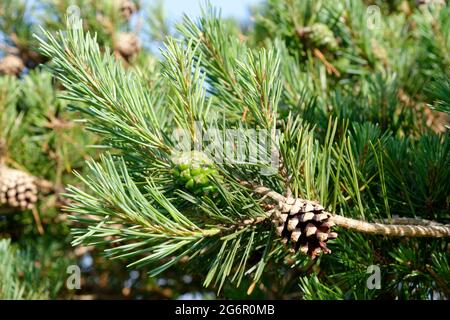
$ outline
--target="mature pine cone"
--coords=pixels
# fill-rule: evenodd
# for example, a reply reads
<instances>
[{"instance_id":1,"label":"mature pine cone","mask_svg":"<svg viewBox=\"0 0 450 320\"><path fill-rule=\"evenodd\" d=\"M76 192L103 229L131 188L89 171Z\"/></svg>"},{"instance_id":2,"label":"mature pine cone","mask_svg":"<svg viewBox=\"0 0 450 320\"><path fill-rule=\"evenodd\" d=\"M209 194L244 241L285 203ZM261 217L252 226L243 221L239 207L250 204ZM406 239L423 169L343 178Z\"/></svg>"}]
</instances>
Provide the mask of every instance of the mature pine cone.
<instances>
[{"instance_id":1,"label":"mature pine cone","mask_svg":"<svg viewBox=\"0 0 450 320\"><path fill-rule=\"evenodd\" d=\"M332 251L326 247L326 242L330 239L335 239L338 233L330 232L334 223L330 220L331 214L325 211L321 205L315 202L298 198L287 198L285 202L281 202L275 207L271 218L276 227L276 231L279 236L283 238L283 242L292 244L292 251L300 251L314 258L322 252L326 254Z\"/></svg>"},{"instance_id":2,"label":"mature pine cone","mask_svg":"<svg viewBox=\"0 0 450 320\"><path fill-rule=\"evenodd\" d=\"M319 23L314 23L309 29L307 36L309 40L313 45L314 47L319 48L325 48L331 51L337 50L338 45L333 33L328 27L327 25Z\"/></svg>"},{"instance_id":3,"label":"mature pine cone","mask_svg":"<svg viewBox=\"0 0 450 320\"><path fill-rule=\"evenodd\" d=\"M35 178L21 171L8 168L4 166L0 166L0 206L7 206L13 208L18 208L22 210L31 209L37 200L37 187L35 182Z\"/></svg>"},{"instance_id":4,"label":"mature pine cone","mask_svg":"<svg viewBox=\"0 0 450 320\"><path fill-rule=\"evenodd\" d=\"M208 194L215 193L218 189L211 183L210 177L217 175L217 171L214 167L213 161L207 157L207 155L198 151L191 151L187 152L182 152L173 157L172 160L174 167L172 170L172 174L174 175L176 183L183 186L188 190L196 194Z\"/></svg>"},{"instance_id":5,"label":"mature pine cone","mask_svg":"<svg viewBox=\"0 0 450 320\"><path fill-rule=\"evenodd\" d=\"M14 55L8 55L1 59L0 62L0 74L19 76L25 67L25 66L22 60L18 57Z\"/></svg>"},{"instance_id":6,"label":"mature pine cone","mask_svg":"<svg viewBox=\"0 0 450 320\"><path fill-rule=\"evenodd\" d=\"M115 44L114 48L124 59L128 61L136 54L137 54L140 49L140 43L138 38L135 34L131 33L123 32L118 34L115 40Z\"/></svg>"}]
</instances>

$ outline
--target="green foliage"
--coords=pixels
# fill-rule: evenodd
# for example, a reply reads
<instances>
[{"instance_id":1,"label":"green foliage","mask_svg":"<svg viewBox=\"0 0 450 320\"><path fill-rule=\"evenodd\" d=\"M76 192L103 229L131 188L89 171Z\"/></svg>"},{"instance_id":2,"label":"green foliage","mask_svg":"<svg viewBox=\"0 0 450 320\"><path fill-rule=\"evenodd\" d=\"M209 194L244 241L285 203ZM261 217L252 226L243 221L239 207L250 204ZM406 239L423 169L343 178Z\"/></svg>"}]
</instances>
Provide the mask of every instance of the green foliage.
<instances>
[{"instance_id":1,"label":"green foliage","mask_svg":"<svg viewBox=\"0 0 450 320\"><path fill-rule=\"evenodd\" d=\"M369 121L381 124L383 130L389 130L400 136L416 134L423 131L426 121L421 103L432 103L433 94L427 94L427 88L431 79L448 77L448 60L449 44L448 29L449 10L447 5L433 5L415 6L409 15L401 10L395 10L387 14L380 13L372 28L368 21L370 12L362 1L267 1L263 6L261 13L257 13L253 37L259 46L285 46L292 59L285 70L286 76L285 89L289 96L289 108L305 117L312 122L322 121L321 127L326 126L328 116L338 117L361 122ZM319 55L305 35L317 22L331 30L337 42L337 48L330 53L328 49ZM294 95L301 95L316 104L314 112L304 112L303 107L298 111L299 97L293 101Z\"/></svg>"},{"instance_id":2,"label":"green foliage","mask_svg":"<svg viewBox=\"0 0 450 320\"><path fill-rule=\"evenodd\" d=\"M339 299L338 297L342 296L342 292L341 292L339 287L332 288L328 285L325 285L320 282L316 275L313 276L300 278L300 283L303 294L303 298L306 300L326 300L335 299L333 300Z\"/></svg>"},{"instance_id":3,"label":"green foliage","mask_svg":"<svg viewBox=\"0 0 450 320\"><path fill-rule=\"evenodd\" d=\"M68 102L58 97L65 94L61 85L42 63L51 63L48 59L37 52L37 41L32 35L40 32L39 26L44 26L53 32L64 27L66 16L71 19L79 15L84 18L84 26L97 33L97 39L101 44L101 50L114 50L117 61L124 61L117 53L118 36L123 32L132 32L130 20L121 10L121 1L101 1L81 0L77 1L55 0L40 0L34 1L20 0L18 1L0 1L0 56L14 55L21 59L26 67L18 78L0 75L0 164L21 170L35 176L44 187L40 190L39 199L34 209L22 212L1 207L0 212L0 238L12 239L12 247L25 253L13 258L19 263L30 263L23 272L15 267L7 274L14 283L19 277L33 277L32 283L19 287L16 298L54 298L71 297L73 292L65 292L62 288L62 283L67 277L66 270L67 258L74 259L74 251L71 247L66 214L61 211L61 207L68 201L60 197L68 183L79 184L72 171L82 172L86 169L85 160L89 157L96 158L96 150L88 151L91 146L98 143L97 136L85 130L80 114L70 110L79 106L79 102ZM138 72L144 73L155 68L155 59L142 49L137 56L123 63L130 67L131 64L144 65ZM123 283L119 281L111 281L111 285L120 293ZM85 274L86 282L93 281L90 274ZM146 76L145 82L154 80L151 74ZM124 274L117 271L119 280ZM106 273L106 268L96 267ZM38 265L42 259L42 268Z\"/></svg>"},{"instance_id":4,"label":"green foliage","mask_svg":"<svg viewBox=\"0 0 450 320\"><path fill-rule=\"evenodd\" d=\"M0 4L0 11L2 14L0 20L0 31L6 38L5 45L9 46L9 51L16 53L23 59L28 67L37 67L41 62L46 62L45 58L36 52L37 44L33 36L34 33L39 33L39 26L44 26L48 30L58 30L64 27L66 17L78 18L83 16L85 28L97 33L99 43L103 46L114 47L116 35L120 32L130 32L129 18L121 12L120 5L122 1L108 0L95 1L93 0L79 0L75 1L67 0L38 0L34 1L22 0L16 1L2 1Z\"/></svg>"},{"instance_id":5,"label":"green foliage","mask_svg":"<svg viewBox=\"0 0 450 320\"><path fill-rule=\"evenodd\" d=\"M450 114L450 76L448 75L440 78L435 81L430 83L427 89L427 92L430 96L432 100L436 110Z\"/></svg>"},{"instance_id":6,"label":"green foliage","mask_svg":"<svg viewBox=\"0 0 450 320\"><path fill-rule=\"evenodd\" d=\"M0 242L0 258L2 262L0 269L0 298L9 300L28 299L45 299L56 298L64 283L65 267L69 264L66 258L59 259L54 262L53 258L60 249L55 243L47 248L44 244L39 251L35 251L37 244L22 249L12 245L10 239L2 239Z\"/></svg>"},{"instance_id":7,"label":"green foliage","mask_svg":"<svg viewBox=\"0 0 450 320\"><path fill-rule=\"evenodd\" d=\"M21 116L15 107L18 100L19 84L16 78L7 76L5 77L0 77L0 98L0 157L6 153L6 146L16 140L17 136L17 128L21 122Z\"/></svg>"},{"instance_id":8,"label":"green foliage","mask_svg":"<svg viewBox=\"0 0 450 320\"><path fill-rule=\"evenodd\" d=\"M94 244L104 247L108 256L132 261L129 266L151 266L150 275L156 275L186 258L193 269L206 271L204 284L222 287L227 279L239 285L245 275L250 275L255 283L265 280L262 276L267 268L283 265L286 252L273 233L270 224L244 224L245 219L263 218L265 213L258 204L260 200L239 184L236 180L256 182L281 192L288 187L295 196L318 200L336 212L369 220L389 216L391 212L442 220L448 207L446 183L449 159L446 136L425 136L418 141L392 136L412 121L398 112L397 87L395 78L388 80L381 75L363 76L358 80L363 86L357 98L322 95L314 99L320 103L332 103L344 112L354 112L353 116L339 115L348 120L330 122L324 127L318 121L316 131L309 127L296 114L283 117L284 110L278 111L278 105L294 100L294 91L286 89L293 73L285 74L281 56L289 53L284 50L249 49L238 44L215 16L215 12L209 9L197 24L186 18L179 29L186 39L182 42L169 39L163 54L161 85L153 90L141 84L142 76L132 70L124 70L107 54L103 56L90 34L84 35L80 25L75 25L66 36L56 38L47 33L46 40L40 39L43 54L53 57L53 70L67 88L66 98L89 104L76 109L88 115L89 127L107 138L109 145L120 152L116 155L103 157L100 163L90 162L90 175L81 178L93 195L71 186L68 196L73 201L69 209L78 225L73 231L75 238L74 244ZM173 178L173 154L177 146L170 138L174 128L179 128L197 147L204 148L206 143L199 137L215 127L223 130L230 129L267 128L271 139L271 132L280 131L279 145L285 171L262 176L260 170L268 165L227 161L216 163L218 178L207 179L220 193L221 201L188 185L196 173L182 174L190 166L177 157L175 170L186 183L181 187ZM304 278L300 284L305 298L375 298L380 294L364 287L368 262L394 261L388 250L382 252L380 258L374 255L377 249L386 247L385 240L376 238L368 242L360 234L336 239L336 255L321 258L330 275L324 284L317 278ZM394 286L403 281L401 269L393 268L391 281L387 286L402 296L401 286ZM307 95L299 95L300 105L319 108ZM209 120L208 116L223 113L223 119ZM296 264L302 264L305 258L295 255ZM378 124L358 123L369 120ZM386 110L378 110L379 105L385 105ZM348 132L344 124L351 122ZM433 197L424 190L433 190ZM205 80L208 85L208 93L203 84ZM415 181L407 183L408 176ZM423 253L428 260L431 255Z\"/></svg>"},{"instance_id":9,"label":"green foliage","mask_svg":"<svg viewBox=\"0 0 450 320\"><path fill-rule=\"evenodd\" d=\"M271 207L247 185L262 185L279 193L320 202L327 210L345 216L370 221L404 217L429 219L441 223L449 222L450 152L447 132L435 132L428 127L427 104L448 112L448 5L435 5L405 8L395 1L382 6L379 24L373 29L368 23L367 4L362 0L324 1L268 0L258 10L253 27L244 36L234 23L223 20L217 11L208 6L196 22L186 16L177 27L178 36L165 39L160 62L142 53L131 67L119 61L108 36L127 27L119 23L112 30L102 30L89 18L69 22L64 31L52 32L61 26L61 20L36 32L42 56L52 60L48 65L56 80L46 71L34 71L20 79L0 78L6 90L0 92L0 111L7 111L0 121L6 124L1 134L6 137L9 156L32 172L66 187L65 209L70 215L74 246L92 246L104 252L108 260L124 261L132 268L141 268L156 278L181 270L200 278L206 287L215 287L222 297L242 297L245 290L252 297L299 297L305 299L444 299L448 297L448 241L444 239L409 239L369 236L340 229L338 238L329 242L333 253L314 260L288 251L268 218ZM368 266L377 265L381 270L381 290L367 288ZM168 32L159 6L153 24L162 30L149 35L160 42ZM102 155L83 164L87 144L94 144ZM84 133L81 126L63 126L75 117L81 118L93 135ZM30 155L11 143L19 136L29 148ZM105 6L100 12L115 21ZM51 149L55 159L41 155ZM76 180L68 173L77 168Z\"/></svg>"}]
</instances>

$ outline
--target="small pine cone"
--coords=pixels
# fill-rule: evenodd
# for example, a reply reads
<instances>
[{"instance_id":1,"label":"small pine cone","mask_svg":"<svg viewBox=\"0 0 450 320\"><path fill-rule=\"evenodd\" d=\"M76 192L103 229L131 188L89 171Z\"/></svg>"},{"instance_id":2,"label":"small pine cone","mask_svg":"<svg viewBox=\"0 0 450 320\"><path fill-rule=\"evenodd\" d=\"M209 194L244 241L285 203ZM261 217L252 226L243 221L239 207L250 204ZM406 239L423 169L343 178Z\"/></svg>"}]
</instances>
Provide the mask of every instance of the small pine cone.
<instances>
[{"instance_id":1,"label":"small pine cone","mask_svg":"<svg viewBox=\"0 0 450 320\"><path fill-rule=\"evenodd\" d=\"M125 60L129 61L133 56L139 52L140 48L140 43L138 38L135 34L131 33L122 32L117 35L115 43L115 49Z\"/></svg>"},{"instance_id":2,"label":"small pine cone","mask_svg":"<svg viewBox=\"0 0 450 320\"><path fill-rule=\"evenodd\" d=\"M31 209L38 199L37 197L38 189L35 182L35 178L21 171L8 168L4 166L0 166L0 207L5 206L13 208L18 208L21 210Z\"/></svg>"},{"instance_id":3,"label":"small pine cone","mask_svg":"<svg viewBox=\"0 0 450 320\"><path fill-rule=\"evenodd\" d=\"M14 55L7 55L1 60L0 61L0 74L19 76L22 72L25 67L25 66L22 60L18 57Z\"/></svg>"},{"instance_id":4,"label":"small pine cone","mask_svg":"<svg viewBox=\"0 0 450 320\"><path fill-rule=\"evenodd\" d=\"M131 15L137 11L137 8L135 3L131 0L117 0L119 9L123 17L128 20L131 16Z\"/></svg>"},{"instance_id":5,"label":"small pine cone","mask_svg":"<svg viewBox=\"0 0 450 320\"><path fill-rule=\"evenodd\" d=\"M311 26L308 34L308 38L315 48L325 48L330 51L334 51L337 49L338 45L333 33L326 24L316 23Z\"/></svg>"},{"instance_id":6,"label":"small pine cone","mask_svg":"<svg viewBox=\"0 0 450 320\"><path fill-rule=\"evenodd\" d=\"M441 112L436 111L432 109L427 106L424 106L424 109L423 116L425 119L426 126L432 129L434 132L439 133L445 132L447 130L447 126L450 124L450 118L449 114Z\"/></svg>"},{"instance_id":7,"label":"small pine cone","mask_svg":"<svg viewBox=\"0 0 450 320\"><path fill-rule=\"evenodd\" d=\"M195 194L213 194L217 192L216 186L211 182L210 178L214 176L218 177L218 173L214 166L213 161L207 157L207 155L198 151L191 151L187 152L182 152L174 156L172 159L174 166L171 171L175 179L174 179L177 184L182 186Z\"/></svg>"},{"instance_id":8,"label":"small pine cone","mask_svg":"<svg viewBox=\"0 0 450 320\"><path fill-rule=\"evenodd\" d=\"M327 248L326 243L329 239L336 239L337 233L330 231L334 224L330 219L331 214L325 211L321 205L315 202L297 198L287 198L285 202L280 202L275 208L271 217L272 221L275 225L277 234L281 237L284 243L290 243L295 252L299 250L303 253L308 255L314 258L322 252L326 254L331 253L331 250Z\"/></svg>"}]
</instances>

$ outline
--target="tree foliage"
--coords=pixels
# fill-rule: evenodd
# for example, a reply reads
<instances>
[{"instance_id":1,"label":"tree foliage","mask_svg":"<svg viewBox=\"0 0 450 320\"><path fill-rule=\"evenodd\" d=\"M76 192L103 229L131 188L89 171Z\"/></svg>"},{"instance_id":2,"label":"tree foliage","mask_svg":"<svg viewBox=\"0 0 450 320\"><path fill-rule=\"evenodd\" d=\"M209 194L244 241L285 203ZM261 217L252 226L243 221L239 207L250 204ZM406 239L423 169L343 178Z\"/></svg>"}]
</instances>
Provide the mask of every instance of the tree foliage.
<instances>
[{"instance_id":1,"label":"tree foliage","mask_svg":"<svg viewBox=\"0 0 450 320\"><path fill-rule=\"evenodd\" d=\"M207 4L198 20L185 16L171 36L160 6L155 7L145 36L162 43L159 59L145 50L128 55L118 43L119 34L130 32L130 23L114 2L84 1L82 20L69 16L66 24L62 16L68 2L52 8L42 7L43 12L58 12L38 28L23 19L25 5L1 8L17 13L0 20L0 26L22 58L26 51L13 39L12 25L29 46L39 45L39 62L47 61L46 68L34 70L20 80L7 75L0 78L0 140L6 164L25 170L53 184L53 196L42 198L37 211L58 220L61 205L71 221L52 225L53 234L66 234L70 225L73 245L80 248L93 248L105 254L102 266L113 268L114 261L125 262L131 270L145 270L151 278L163 277L173 271L200 279L204 287L213 288L219 297L251 297L325 299L448 299L449 267L448 241L450 186L450 147L448 137L449 11L448 4L390 1L372 6L366 1L267 0L254 9L254 23L247 31L222 18L219 11ZM296 199L317 201L333 220L394 224L395 234L386 231L376 234L341 223L335 227L340 236L327 242L332 254L305 256L293 241L284 242L272 220L283 205L294 205ZM6 267L6 297L33 298L24 293L27 284L13 276L17 267L11 261ZM397 237L414 223L416 228L444 230L444 237ZM381 269L381 289L371 289L367 284L371 265ZM14 250L8 241L2 243L5 257L14 261Z\"/></svg>"},{"instance_id":2,"label":"tree foliage","mask_svg":"<svg viewBox=\"0 0 450 320\"><path fill-rule=\"evenodd\" d=\"M440 65L431 54L420 51L414 62L410 55L394 55L395 50L411 47L411 36L426 37L425 15L435 17L435 22L445 24L447 7L422 8L409 17L397 12L383 18L381 31L372 32L363 26L365 5L359 1L344 1L331 7L321 3L306 2L298 3L268 1L266 15L259 20L255 33L267 40L255 44L243 43L213 9L208 8L197 23L186 17L179 27L181 39L168 38L162 53L163 59L155 86L149 87L139 72L123 69L109 54L101 52L94 36L84 32L80 21L55 37L47 32L40 40L42 54L53 58L52 70L67 89L66 99L86 103L77 109L88 117L88 127L102 136L109 150L99 160L89 163L89 174L80 177L89 191L70 186L68 197L73 201L68 208L75 222L74 243L103 246L108 257L130 260L130 266L150 266L150 275L155 275L184 260L196 271L205 270L204 286L214 285L219 291L228 280L239 286L245 276L250 276L249 294L269 269L280 268L280 278L300 270L299 286L305 298L429 298L445 296L448 253L446 239L389 239L341 230L341 236L331 244L333 254L311 261L298 253L290 254L274 232L263 199L243 182L265 186L277 192L318 201L331 211L346 216L371 221L399 216L430 219L444 223L448 222L449 166L448 134L434 132L422 124L425 111L416 107L429 99L423 89L406 80L405 72L419 72L416 82L430 80L428 66L444 74L448 65ZM172 134L178 128L192 144L187 150L205 150L213 131L227 152L224 162L214 158L218 176L210 175L210 182L219 192L210 194L195 193L173 180L174 156L178 150ZM233 161L234 151L239 147L230 132L265 130L269 147L260 145L250 136L243 137L267 159L273 154L273 145L278 142L281 167L273 171L272 162ZM298 28L304 28L316 21L326 25L340 41L336 52L322 52L298 35ZM382 290L370 290L365 286L367 266L372 264L381 266L383 274ZM377 56L375 45L378 33L380 41L386 41L385 55ZM386 26L404 25L413 20L420 25L411 31ZM433 39L428 44L441 54L445 44ZM339 59L346 59L341 72L331 64ZM252 148L246 145L242 154L249 157ZM381 35L399 29L388 37Z\"/></svg>"}]
</instances>

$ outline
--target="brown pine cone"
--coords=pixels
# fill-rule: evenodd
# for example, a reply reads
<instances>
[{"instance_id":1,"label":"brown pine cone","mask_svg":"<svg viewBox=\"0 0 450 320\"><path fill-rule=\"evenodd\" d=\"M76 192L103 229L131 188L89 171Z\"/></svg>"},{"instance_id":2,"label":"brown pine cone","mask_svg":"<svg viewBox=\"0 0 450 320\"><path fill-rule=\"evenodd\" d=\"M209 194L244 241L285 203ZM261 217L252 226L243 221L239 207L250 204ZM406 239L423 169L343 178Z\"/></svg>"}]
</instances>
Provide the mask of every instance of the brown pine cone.
<instances>
[{"instance_id":1,"label":"brown pine cone","mask_svg":"<svg viewBox=\"0 0 450 320\"><path fill-rule=\"evenodd\" d=\"M326 243L329 239L336 239L337 233L330 231L334 224L330 219L331 214L325 211L321 205L315 202L298 198L287 198L285 202L281 202L275 207L271 218L276 227L277 234L281 237L285 243L290 243L294 252L299 250L303 253L308 255L313 258L322 252L326 254L331 253L331 250L327 248Z\"/></svg>"},{"instance_id":2,"label":"brown pine cone","mask_svg":"<svg viewBox=\"0 0 450 320\"><path fill-rule=\"evenodd\" d=\"M122 15L125 19L129 19L133 13L135 13L137 10L136 4L131 0L117 0L119 9Z\"/></svg>"},{"instance_id":3,"label":"brown pine cone","mask_svg":"<svg viewBox=\"0 0 450 320\"><path fill-rule=\"evenodd\" d=\"M21 210L31 209L38 199L37 194L38 192L34 177L27 174L21 171L9 168L5 166L0 166L0 206L7 206L13 208L18 208Z\"/></svg>"},{"instance_id":4,"label":"brown pine cone","mask_svg":"<svg viewBox=\"0 0 450 320\"><path fill-rule=\"evenodd\" d=\"M25 66L22 60L18 57L14 55L8 55L1 59L0 62L0 74L19 76L25 67Z\"/></svg>"},{"instance_id":5,"label":"brown pine cone","mask_svg":"<svg viewBox=\"0 0 450 320\"><path fill-rule=\"evenodd\" d=\"M124 59L128 61L136 54L137 54L140 49L140 43L138 38L135 34L122 32L117 35L115 43L115 49Z\"/></svg>"}]
</instances>

